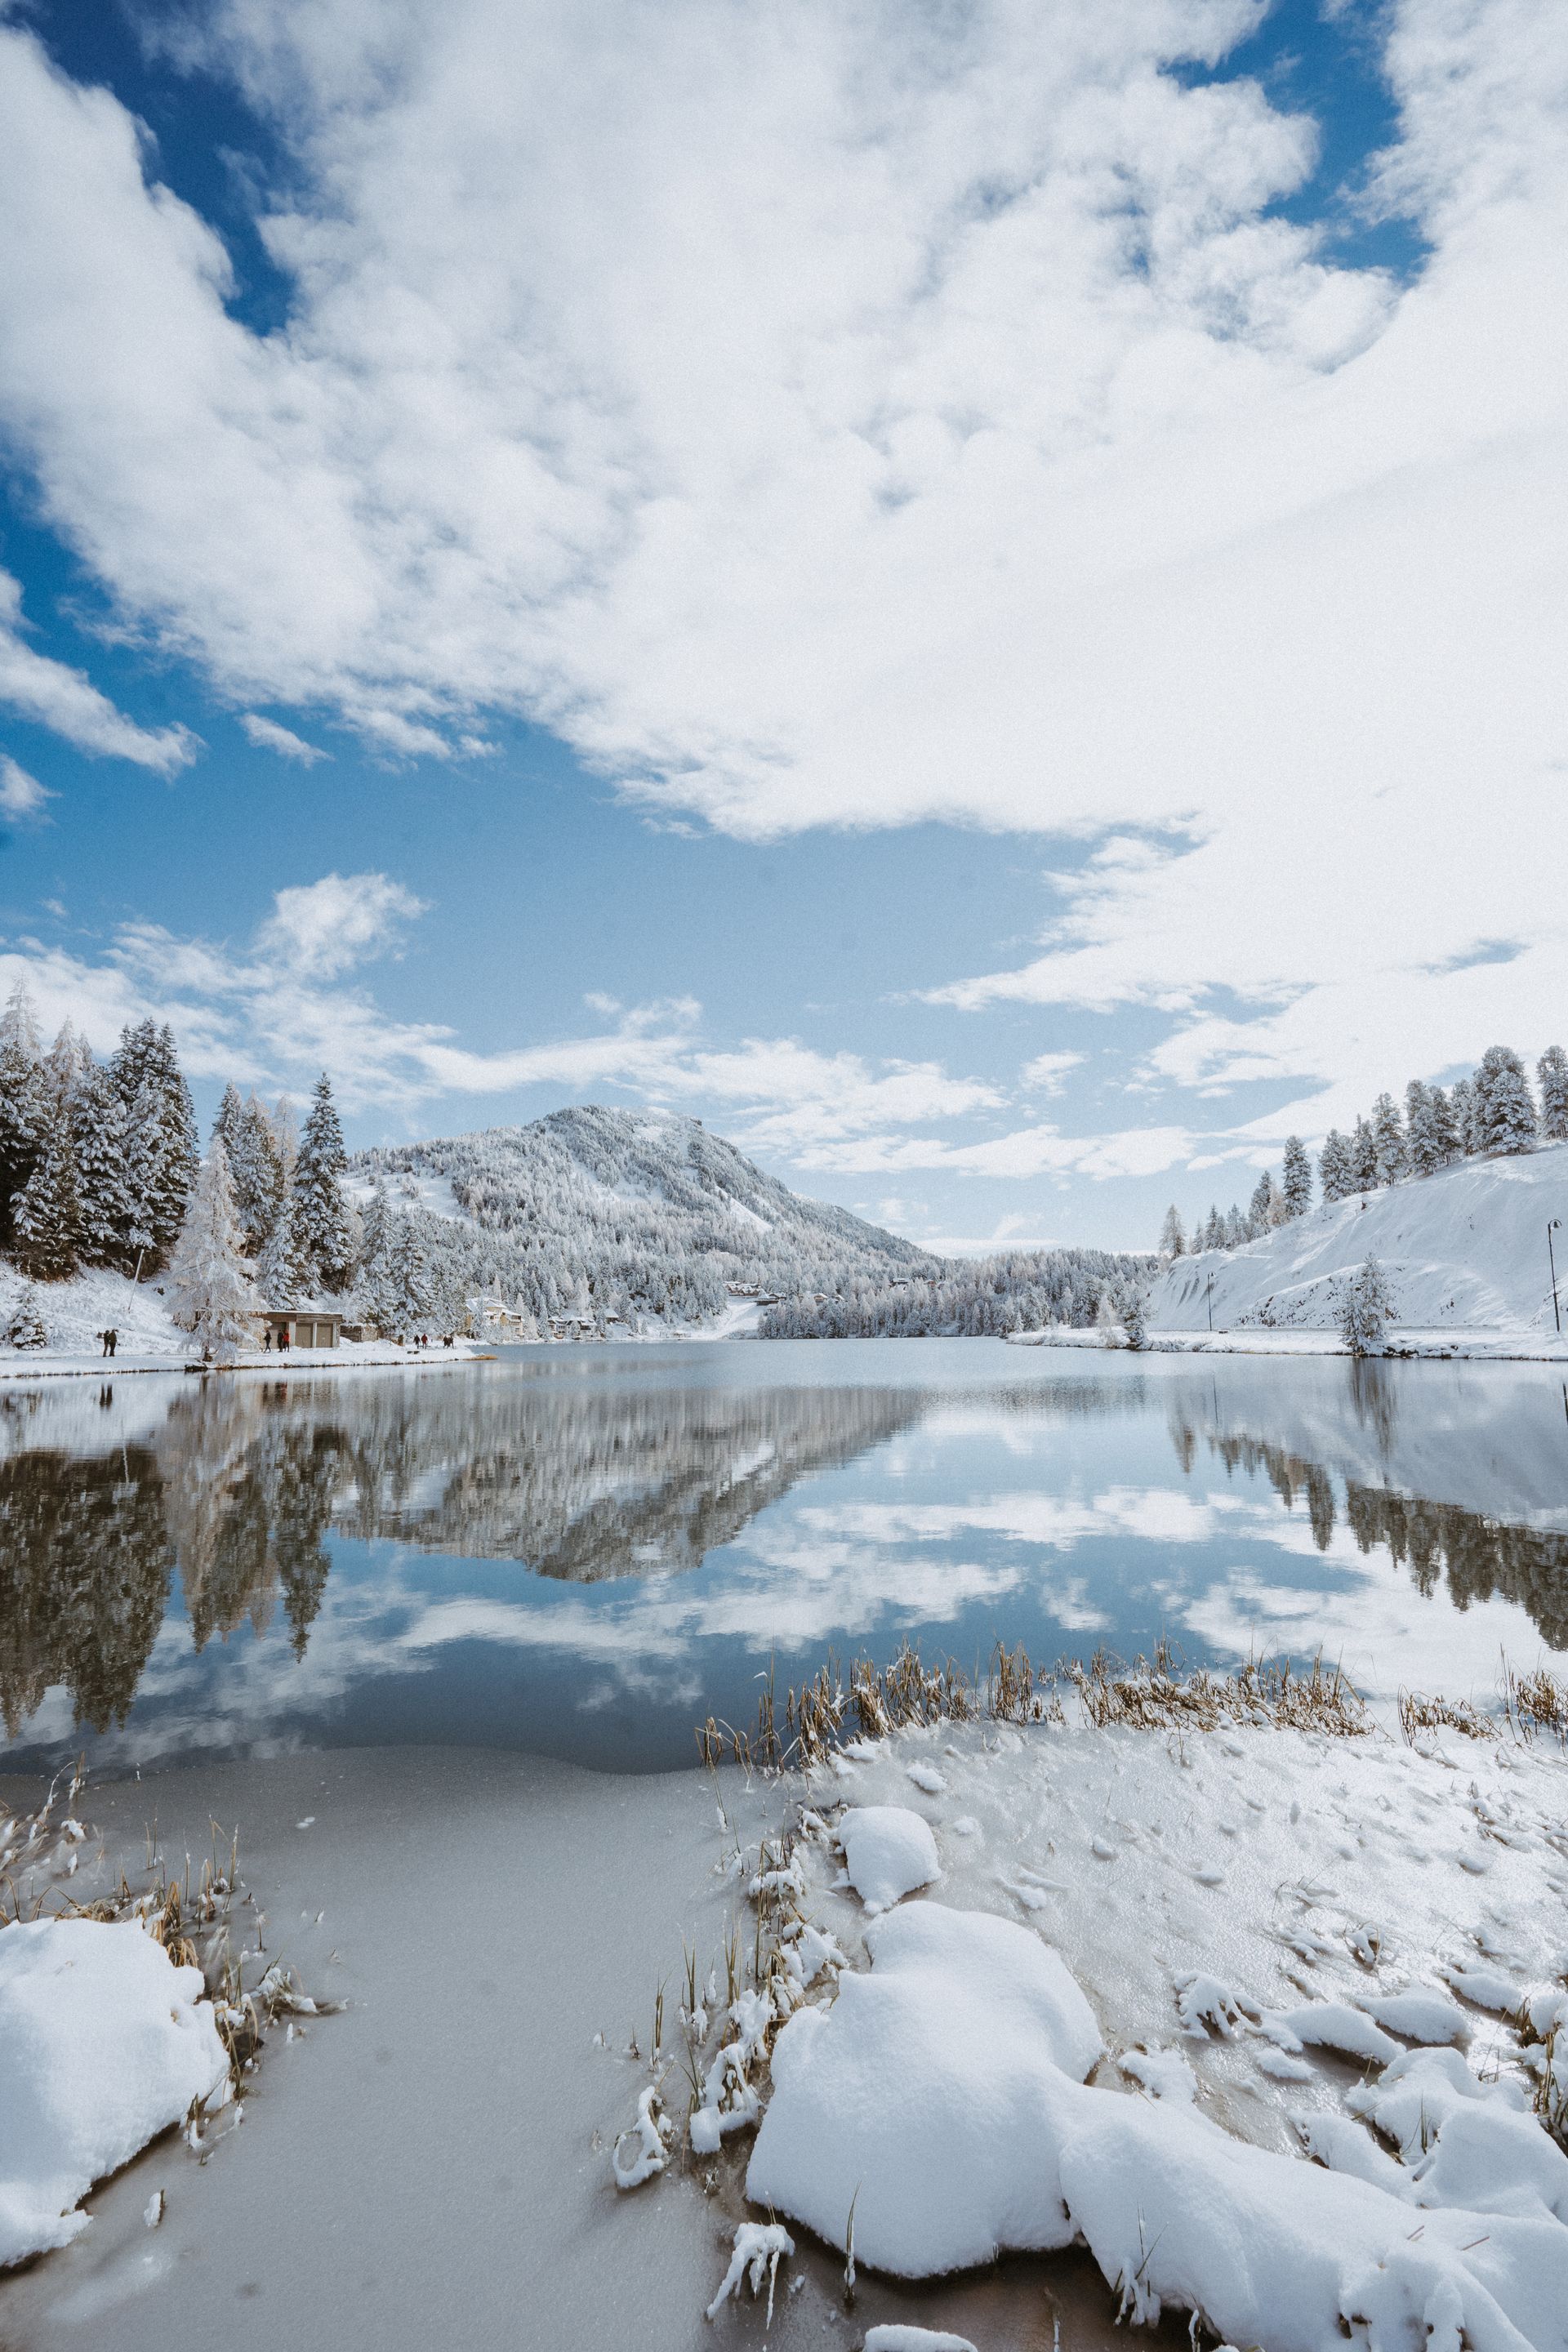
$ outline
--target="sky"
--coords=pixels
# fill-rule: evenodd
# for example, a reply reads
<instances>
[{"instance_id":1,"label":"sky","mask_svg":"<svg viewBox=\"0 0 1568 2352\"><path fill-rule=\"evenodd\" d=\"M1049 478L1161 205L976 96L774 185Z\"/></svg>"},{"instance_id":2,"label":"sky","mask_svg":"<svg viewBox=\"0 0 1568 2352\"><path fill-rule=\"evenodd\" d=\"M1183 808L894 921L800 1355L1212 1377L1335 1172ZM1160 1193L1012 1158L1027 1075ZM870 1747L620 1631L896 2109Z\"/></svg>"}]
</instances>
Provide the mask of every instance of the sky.
<instances>
[{"instance_id":1,"label":"sky","mask_svg":"<svg viewBox=\"0 0 1568 2352\"><path fill-rule=\"evenodd\" d=\"M100 1051L145 1013L173 1022L205 1118L226 1081L299 1095L327 1068L353 1144L452 1133L589 1100L698 1115L790 1183L930 1242L1152 1245L1163 1209L1244 1200L1292 1130L1312 1140L1411 1077L1451 1078L1499 1041L1531 1057L1568 1035L1564 508L1568 485L1568 33L1540 0L168 0L0 5L0 987L25 972L49 1029L69 1017Z\"/></svg>"}]
</instances>

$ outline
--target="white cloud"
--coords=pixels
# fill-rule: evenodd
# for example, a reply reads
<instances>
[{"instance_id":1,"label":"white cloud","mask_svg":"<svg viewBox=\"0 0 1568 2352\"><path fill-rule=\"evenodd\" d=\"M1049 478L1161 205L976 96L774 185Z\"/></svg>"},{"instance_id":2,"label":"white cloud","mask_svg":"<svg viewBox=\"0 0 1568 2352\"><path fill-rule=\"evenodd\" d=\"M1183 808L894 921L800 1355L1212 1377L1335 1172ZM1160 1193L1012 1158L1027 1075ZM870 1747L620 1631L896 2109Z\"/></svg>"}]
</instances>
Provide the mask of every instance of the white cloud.
<instances>
[{"instance_id":1,"label":"white cloud","mask_svg":"<svg viewBox=\"0 0 1568 2352\"><path fill-rule=\"evenodd\" d=\"M1314 134L1247 80L1175 79L1166 66L1215 60L1257 21L1251 0L1117 0L1051 18L994 0L944 16L803 0L789 24L707 0L603 13L482 0L389 13L363 0L219 0L203 60L237 79L288 153L288 200L263 229L294 296L288 331L253 337L226 310L227 257L205 224L147 177L134 123L107 93L72 88L22 28L0 31L0 196L12 234L0 296L0 409L46 511L132 624L200 663L230 698L331 710L394 754L454 749L487 709L541 718L656 807L752 835L932 817L1120 841L1068 895L1065 921L1026 969L975 981L969 1000L1152 1005L1171 1024L1154 1073L1199 1087L1258 1076L1360 1089L1524 1031L1568 980L1568 931L1552 858L1564 753L1556 686L1564 611L1568 49L1539 0L1395 0L1379 22L1401 135L1376 176L1433 246L1414 288L1335 265L1271 206L1309 168ZM1500 936L1523 943L1515 963L1427 971Z\"/></svg>"},{"instance_id":2,"label":"white cloud","mask_svg":"<svg viewBox=\"0 0 1568 2352\"><path fill-rule=\"evenodd\" d=\"M248 740L258 748L269 749L279 755L308 768L332 756L322 749L310 743L285 726L262 714L248 711L239 714L239 723Z\"/></svg>"},{"instance_id":3,"label":"white cloud","mask_svg":"<svg viewBox=\"0 0 1568 2352\"><path fill-rule=\"evenodd\" d=\"M333 875L276 893L273 909L244 948L175 935L159 924L127 922L100 962L25 939L0 954L0 992L26 975L50 1032L68 1017L100 1052L110 1047L122 1025L151 1016L173 1024L192 1074L249 1084L297 1084L325 1067L349 1108L377 1103L404 1108L447 1095L496 1096L542 1085L580 1097L612 1088L656 1108L711 1106L726 1117L727 1130L746 1148L822 1166L812 1154L874 1128L966 1116L1004 1100L989 1085L950 1076L934 1064L870 1063L850 1053L821 1054L794 1039L746 1039L732 1046L715 1045L701 1033L702 1006L687 996L627 1006L602 995L589 1001L605 1025L593 1033L483 1054L464 1047L443 1024L397 1021L350 973L396 949L405 925L424 912L423 903L384 874Z\"/></svg>"},{"instance_id":4,"label":"white cloud","mask_svg":"<svg viewBox=\"0 0 1568 2352\"><path fill-rule=\"evenodd\" d=\"M345 877L333 873L309 886L284 888L275 895L275 910L258 936L262 953L279 957L296 970L325 978L387 950L399 936L402 926L425 911L424 903L382 873L369 873Z\"/></svg>"},{"instance_id":5,"label":"white cloud","mask_svg":"<svg viewBox=\"0 0 1568 2352\"><path fill-rule=\"evenodd\" d=\"M1155 1174L1186 1161L1197 1140L1185 1128L1160 1126L1070 1137L1050 1125L1038 1125L970 1143L954 1143L942 1138L870 1134L847 1141L805 1148L795 1155L803 1166L842 1172L874 1172L942 1169L985 1177L1021 1179L1070 1172L1099 1178Z\"/></svg>"},{"instance_id":6,"label":"white cloud","mask_svg":"<svg viewBox=\"0 0 1568 2352\"><path fill-rule=\"evenodd\" d=\"M0 818L15 824L49 823L45 812L47 802L57 796L6 754L0 752Z\"/></svg>"},{"instance_id":7,"label":"white cloud","mask_svg":"<svg viewBox=\"0 0 1568 2352\"><path fill-rule=\"evenodd\" d=\"M36 652L22 637L21 585L13 576L0 570L0 702L91 754L117 757L168 775L195 757L195 740L181 726L147 730L123 716L82 672Z\"/></svg>"},{"instance_id":8,"label":"white cloud","mask_svg":"<svg viewBox=\"0 0 1568 2352\"><path fill-rule=\"evenodd\" d=\"M1019 1073L1020 1084L1032 1092L1054 1095L1060 1093L1068 1074L1083 1064L1086 1056L1071 1050L1041 1054L1024 1065Z\"/></svg>"}]
</instances>

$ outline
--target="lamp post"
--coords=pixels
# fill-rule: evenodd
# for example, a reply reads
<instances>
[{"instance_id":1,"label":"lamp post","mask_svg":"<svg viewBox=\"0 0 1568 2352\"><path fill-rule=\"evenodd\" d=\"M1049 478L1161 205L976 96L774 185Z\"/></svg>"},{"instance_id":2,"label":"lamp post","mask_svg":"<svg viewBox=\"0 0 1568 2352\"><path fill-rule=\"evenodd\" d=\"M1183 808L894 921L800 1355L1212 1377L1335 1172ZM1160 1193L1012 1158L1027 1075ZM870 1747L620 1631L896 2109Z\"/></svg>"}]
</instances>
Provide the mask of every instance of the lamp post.
<instances>
[{"instance_id":1,"label":"lamp post","mask_svg":"<svg viewBox=\"0 0 1568 2352\"><path fill-rule=\"evenodd\" d=\"M1214 1281L1214 1276L1212 1273L1208 1276L1205 1295L1208 1318L1208 1328L1211 1335L1214 1329L1212 1309L1212 1295Z\"/></svg>"},{"instance_id":2,"label":"lamp post","mask_svg":"<svg viewBox=\"0 0 1568 2352\"><path fill-rule=\"evenodd\" d=\"M1551 1269L1554 1319L1557 1335L1561 1336L1562 1327L1554 1259L1554 1251L1552 1238L1553 1231L1561 1228L1561 1221L1558 1217L1548 1220L1546 1231L1549 1253L1549 1265Z\"/></svg>"}]
</instances>

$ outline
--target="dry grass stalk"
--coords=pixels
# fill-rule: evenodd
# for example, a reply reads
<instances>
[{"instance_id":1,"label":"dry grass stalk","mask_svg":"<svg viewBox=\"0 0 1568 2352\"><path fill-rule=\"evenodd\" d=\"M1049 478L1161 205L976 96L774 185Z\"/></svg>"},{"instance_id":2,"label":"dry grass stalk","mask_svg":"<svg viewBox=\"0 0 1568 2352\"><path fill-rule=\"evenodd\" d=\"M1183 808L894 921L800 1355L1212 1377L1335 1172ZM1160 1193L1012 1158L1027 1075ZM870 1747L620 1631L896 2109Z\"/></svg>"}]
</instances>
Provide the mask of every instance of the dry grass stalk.
<instances>
[{"instance_id":1,"label":"dry grass stalk","mask_svg":"<svg viewBox=\"0 0 1568 2352\"><path fill-rule=\"evenodd\" d=\"M1568 1745L1568 1684L1559 1680L1542 1666L1528 1674L1519 1674L1505 1660L1503 1666L1503 1696L1506 1711L1519 1738L1528 1741L1542 1730L1554 1737L1561 1745Z\"/></svg>"},{"instance_id":2,"label":"dry grass stalk","mask_svg":"<svg viewBox=\"0 0 1568 2352\"><path fill-rule=\"evenodd\" d=\"M1342 1738L1370 1735L1375 1726L1363 1701L1338 1667L1327 1668L1320 1652L1303 1674L1289 1661L1250 1660L1233 1675L1220 1675L1202 1668L1184 1675L1174 1673L1169 1645L1161 1643L1152 1663L1140 1657L1124 1671L1104 1653L1097 1653L1088 1667L1070 1663L1063 1671L1077 1687L1087 1721L1098 1728L1115 1724L1137 1728L1211 1730L1221 1726L1307 1729Z\"/></svg>"},{"instance_id":3,"label":"dry grass stalk","mask_svg":"<svg viewBox=\"0 0 1568 2352\"><path fill-rule=\"evenodd\" d=\"M1414 1745L1416 1733L1447 1727L1476 1739L1494 1739L1499 1736L1496 1722L1478 1710L1467 1700L1452 1701L1437 1696L1401 1690L1398 1698L1398 1714L1406 1741Z\"/></svg>"}]
</instances>

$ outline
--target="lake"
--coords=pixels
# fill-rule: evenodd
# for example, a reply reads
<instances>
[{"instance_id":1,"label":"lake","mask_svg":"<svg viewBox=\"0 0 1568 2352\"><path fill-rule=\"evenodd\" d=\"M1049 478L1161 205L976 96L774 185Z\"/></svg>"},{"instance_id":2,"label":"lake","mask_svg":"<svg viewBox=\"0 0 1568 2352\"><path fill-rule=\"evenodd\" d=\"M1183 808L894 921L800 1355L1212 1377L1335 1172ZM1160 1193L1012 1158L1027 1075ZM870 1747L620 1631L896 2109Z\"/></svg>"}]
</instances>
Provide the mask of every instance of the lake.
<instances>
[{"instance_id":1,"label":"lake","mask_svg":"<svg viewBox=\"0 0 1568 2352\"><path fill-rule=\"evenodd\" d=\"M1321 1649L1380 1697L1407 1685L1490 1698L1501 1654L1524 1665L1568 1648L1568 1386L1546 1366L1152 1356L930 1340L510 1349L489 1363L297 1375L39 1380L0 1388L0 1700L9 1769L51 1765L83 1750L100 1768L388 1742L518 1747L624 1771L690 1764L701 1717L751 1724L762 1675L799 1683L830 1653L889 1657L905 1637L973 1669L1002 1639L1039 1661L1147 1652L1163 1636L1190 1664Z\"/></svg>"}]
</instances>

